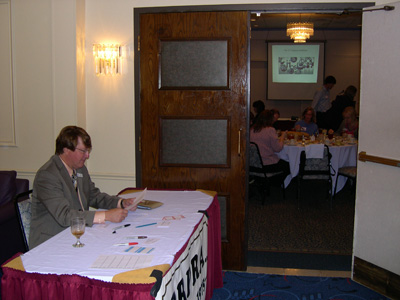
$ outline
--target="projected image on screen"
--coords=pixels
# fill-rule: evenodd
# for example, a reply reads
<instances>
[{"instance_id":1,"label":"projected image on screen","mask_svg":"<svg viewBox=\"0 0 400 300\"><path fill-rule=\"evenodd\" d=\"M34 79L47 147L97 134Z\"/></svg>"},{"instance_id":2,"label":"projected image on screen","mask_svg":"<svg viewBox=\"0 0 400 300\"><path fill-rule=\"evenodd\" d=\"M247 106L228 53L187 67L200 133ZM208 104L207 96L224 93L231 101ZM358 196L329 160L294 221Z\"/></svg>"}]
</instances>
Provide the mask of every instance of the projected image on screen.
<instances>
[{"instance_id":1,"label":"projected image on screen","mask_svg":"<svg viewBox=\"0 0 400 300\"><path fill-rule=\"evenodd\" d=\"M279 70L279 74L314 74L315 70L314 69L314 58L312 57L279 57L279 61L280 65Z\"/></svg>"},{"instance_id":2,"label":"projected image on screen","mask_svg":"<svg viewBox=\"0 0 400 300\"><path fill-rule=\"evenodd\" d=\"M299 45L289 42L274 42L272 41L268 43L268 60L267 93L268 99L273 100L312 100L315 91L321 87L323 83L324 73L324 42L316 42Z\"/></svg>"},{"instance_id":3,"label":"projected image on screen","mask_svg":"<svg viewBox=\"0 0 400 300\"><path fill-rule=\"evenodd\" d=\"M319 45L272 45L272 81L279 83L317 83L319 50Z\"/></svg>"}]
</instances>

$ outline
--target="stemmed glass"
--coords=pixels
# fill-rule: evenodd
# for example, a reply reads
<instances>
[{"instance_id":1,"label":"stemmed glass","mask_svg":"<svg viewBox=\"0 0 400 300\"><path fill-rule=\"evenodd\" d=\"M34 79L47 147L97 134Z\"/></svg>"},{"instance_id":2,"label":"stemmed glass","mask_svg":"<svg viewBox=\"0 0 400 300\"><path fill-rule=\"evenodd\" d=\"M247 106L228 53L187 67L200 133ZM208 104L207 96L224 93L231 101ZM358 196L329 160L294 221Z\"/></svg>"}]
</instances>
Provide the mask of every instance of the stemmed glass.
<instances>
[{"instance_id":1,"label":"stemmed glass","mask_svg":"<svg viewBox=\"0 0 400 300\"><path fill-rule=\"evenodd\" d=\"M85 219L81 217L75 217L71 219L71 232L77 239L76 243L71 246L76 247L82 247L86 244L84 244L80 242L80 238L85 232Z\"/></svg>"}]
</instances>

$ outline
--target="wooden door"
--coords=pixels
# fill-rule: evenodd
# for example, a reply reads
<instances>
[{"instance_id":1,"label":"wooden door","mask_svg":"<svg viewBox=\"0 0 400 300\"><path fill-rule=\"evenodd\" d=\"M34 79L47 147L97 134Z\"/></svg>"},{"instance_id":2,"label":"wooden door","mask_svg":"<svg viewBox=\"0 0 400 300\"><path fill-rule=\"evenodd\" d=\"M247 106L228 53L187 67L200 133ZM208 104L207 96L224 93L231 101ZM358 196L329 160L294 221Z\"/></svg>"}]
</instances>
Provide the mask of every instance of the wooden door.
<instances>
[{"instance_id":1,"label":"wooden door","mask_svg":"<svg viewBox=\"0 0 400 300\"><path fill-rule=\"evenodd\" d=\"M248 124L249 41L248 12L193 12L183 13L142 14L140 18L140 55L141 167L142 187L166 189L201 189L217 191L221 209L222 262L225 269L245 270L246 266L247 239L245 235L246 193L246 140Z\"/></svg>"},{"instance_id":2,"label":"wooden door","mask_svg":"<svg viewBox=\"0 0 400 300\"><path fill-rule=\"evenodd\" d=\"M363 12L361 66L360 119L358 152L364 152L369 156L382 157L377 162L361 161L363 154L358 162L354 241L353 279L386 295L392 299L400 299L400 262L399 258L400 240L399 230L400 226L400 208L399 201L400 187L399 183L400 175L400 168L390 165L386 159L400 160L400 140L398 136L400 104L399 98L400 90L399 80L400 74L400 59L398 53L400 46L398 26L400 26L400 2L390 3L394 10L382 10L383 6L373 7L368 7L369 12Z\"/></svg>"}]
</instances>

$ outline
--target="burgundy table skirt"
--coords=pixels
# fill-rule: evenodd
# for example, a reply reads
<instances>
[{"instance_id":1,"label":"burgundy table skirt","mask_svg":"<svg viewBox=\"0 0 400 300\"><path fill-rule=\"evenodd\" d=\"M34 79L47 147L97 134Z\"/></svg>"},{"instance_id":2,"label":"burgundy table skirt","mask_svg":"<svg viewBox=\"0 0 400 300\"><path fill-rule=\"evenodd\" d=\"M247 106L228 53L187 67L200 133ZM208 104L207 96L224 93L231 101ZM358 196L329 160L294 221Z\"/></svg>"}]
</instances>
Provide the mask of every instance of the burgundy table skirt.
<instances>
[{"instance_id":1,"label":"burgundy table skirt","mask_svg":"<svg viewBox=\"0 0 400 300\"><path fill-rule=\"evenodd\" d=\"M77 275L61 275L49 274L29 273L7 267L3 267L3 275L1 279L1 294L3 300L37 299L50 300L97 300L106 299L125 300L129 299L142 300L153 300L154 298L149 293L154 284L123 284L110 282L106 282ZM208 256L206 300L211 300L213 289L223 287L222 274L221 249L220 216L220 209L218 200L216 194L211 205L207 210L208 218ZM175 256L174 263L185 249L187 246L187 242ZM18 253L10 261L22 254Z\"/></svg>"}]
</instances>

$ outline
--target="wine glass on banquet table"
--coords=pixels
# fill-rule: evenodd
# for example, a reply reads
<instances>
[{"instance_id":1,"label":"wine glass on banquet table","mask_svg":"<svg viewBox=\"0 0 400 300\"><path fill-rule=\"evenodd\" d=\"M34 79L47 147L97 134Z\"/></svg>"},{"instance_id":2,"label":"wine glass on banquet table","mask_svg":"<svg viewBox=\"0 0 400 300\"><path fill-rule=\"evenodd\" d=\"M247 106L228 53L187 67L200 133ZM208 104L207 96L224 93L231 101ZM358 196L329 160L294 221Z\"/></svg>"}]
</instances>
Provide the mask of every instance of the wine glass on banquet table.
<instances>
[{"instance_id":1,"label":"wine glass on banquet table","mask_svg":"<svg viewBox=\"0 0 400 300\"><path fill-rule=\"evenodd\" d=\"M71 232L77 239L76 243L71 246L78 248L86 245L80 242L80 238L85 232L85 219L81 217L75 217L71 219Z\"/></svg>"}]
</instances>

